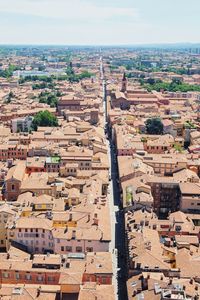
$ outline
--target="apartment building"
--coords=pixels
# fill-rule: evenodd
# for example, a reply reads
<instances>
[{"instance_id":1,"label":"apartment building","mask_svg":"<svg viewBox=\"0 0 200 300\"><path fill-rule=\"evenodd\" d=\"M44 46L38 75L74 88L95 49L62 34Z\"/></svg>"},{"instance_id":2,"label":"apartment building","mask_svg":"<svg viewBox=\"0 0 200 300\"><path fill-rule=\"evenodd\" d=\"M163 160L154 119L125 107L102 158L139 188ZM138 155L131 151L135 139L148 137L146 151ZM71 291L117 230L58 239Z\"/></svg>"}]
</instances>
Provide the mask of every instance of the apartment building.
<instances>
[{"instance_id":1,"label":"apartment building","mask_svg":"<svg viewBox=\"0 0 200 300\"><path fill-rule=\"evenodd\" d=\"M0 147L0 160L3 161L7 161L9 159L16 159L25 160L27 158L28 152L28 146L24 145L14 144L1 144Z\"/></svg>"},{"instance_id":2,"label":"apartment building","mask_svg":"<svg viewBox=\"0 0 200 300\"><path fill-rule=\"evenodd\" d=\"M0 249L5 251L6 249L6 241L7 237L6 226L8 220L17 213L17 211L15 207L7 204L5 203L0 206Z\"/></svg>"},{"instance_id":3,"label":"apartment building","mask_svg":"<svg viewBox=\"0 0 200 300\"><path fill-rule=\"evenodd\" d=\"M15 119L12 120L12 131L13 133L22 132L28 132L30 131L33 119L33 117L31 116L27 116L27 117Z\"/></svg>"},{"instance_id":4,"label":"apartment building","mask_svg":"<svg viewBox=\"0 0 200 300\"><path fill-rule=\"evenodd\" d=\"M174 178L170 177L160 177L152 176L147 179L147 185L148 183L151 187L151 191L154 201L154 211L159 215L166 215L170 212L173 212L179 210L180 206L180 199L181 195L180 192L179 183L174 180Z\"/></svg>"},{"instance_id":5,"label":"apartment building","mask_svg":"<svg viewBox=\"0 0 200 300\"><path fill-rule=\"evenodd\" d=\"M183 212L198 213L200 212L200 184L198 183L180 183L180 191L181 195L180 202L180 208Z\"/></svg>"},{"instance_id":6,"label":"apartment building","mask_svg":"<svg viewBox=\"0 0 200 300\"><path fill-rule=\"evenodd\" d=\"M163 176L168 176L173 174L173 173L187 168L187 160L185 156L186 155L178 154L180 155L176 154L148 154L143 157L144 164L145 163L150 166L153 167L155 174L159 174Z\"/></svg>"},{"instance_id":7,"label":"apartment building","mask_svg":"<svg viewBox=\"0 0 200 300\"><path fill-rule=\"evenodd\" d=\"M44 218L28 217L21 217L19 218L14 218L7 223L7 250L10 250L11 245L15 245L21 249L30 253L46 253L48 252L53 253L54 249L54 242L52 232L53 224L51 220Z\"/></svg>"}]
</instances>

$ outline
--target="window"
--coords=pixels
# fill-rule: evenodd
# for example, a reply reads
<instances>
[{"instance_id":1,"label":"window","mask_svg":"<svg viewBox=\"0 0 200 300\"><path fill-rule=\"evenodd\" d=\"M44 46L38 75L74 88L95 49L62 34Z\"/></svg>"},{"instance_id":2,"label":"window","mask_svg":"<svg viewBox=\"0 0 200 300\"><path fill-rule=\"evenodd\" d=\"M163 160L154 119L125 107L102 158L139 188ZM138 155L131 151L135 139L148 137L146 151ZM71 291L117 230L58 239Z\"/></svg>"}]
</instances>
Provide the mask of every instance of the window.
<instances>
[{"instance_id":1,"label":"window","mask_svg":"<svg viewBox=\"0 0 200 300\"><path fill-rule=\"evenodd\" d=\"M175 228L176 231L181 231L182 227L181 229L181 226L177 225Z\"/></svg>"},{"instance_id":2,"label":"window","mask_svg":"<svg viewBox=\"0 0 200 300\"><path fill-rule=\"evenodd\" d=\"M72 247L70 246L66 246L66 251L68 252L72 252Z\"/></svg>"},{"instance_id":3,"label":"window","mask_svg":"<svg viewBox=\"0 0 200 300\"><path fill-rule=\"evenodd\" d=\"M107 278L106 277L102 277L102 284L106 284L107 282Z\"/></svg>"},{"instance_id":4,"label":"window","mask_svg":"<svg viewBox=\"0 0 200 300\"><path fill-rule=\"evenodd\" d=\"M37 281L43 281L43 277L40 275L37 276Z\"/></svg>"},{"instance_id":5,"label":"window","mask_svg":"<svg viewBox=\"0 0 200 300\"><path fill-rule=\"evenodd\" d=\"M20 279L20 275L21 274L17 273L16 272L15 277L17 280Z\"/></svg>"},{"instance_id":6,"label":"window","mask_svg":"<svg viewBox=\"0 0 200 300\"><path fill-rule=\"evenodd\" d=\"M3 272L3 278L9 278L9 273L5 272Z\"/></svg>"},{"instance_id":7,"label":"window","mask_svg":"<svg viewBox=\"0 0 200 300\"><path fill-rule=\"evenodd\" d=\"M64 251L64 246L61 246L61 251Z\"/></svg>"},{"instance_id":8,"label":"window","mask_svg":"<svg viewBox=\"0 0 200 300\"><path fill-rule=\"evenodd\" d=\"M82 247L78 247L80 246L76 247L76 252L82 252Z\"/></svg>"},{"instance_id":9,"label":"window","mask_svg":"<svg viewBox=\"0 0 200 300\"><path fill-rule=\"evenodd\" d=\"M93 252L93 248L91 247L86 247L86 251L89 252Z\"/></svg>"},{"instance_id":10,"label":"window","mask_svg":"<svg viewBox=\"0 0 200 300\"><path fill-rule=\"evenodd\" d=\"M86 277L86 281L88 281L89 283L90 279L90 275L87 275Z\"/></svg>"},{"instance_id":11,"label":"window","mask_svg":"<svg viewBox=\"0 0 200 300\"><path fill-rule=\"evenodd\" d=\"M48 278L49 283L50 282L54 282L55 280L55 278L50 276Z\"/></svg>"},{"instance_id":12,"label":"window","mask_svg":"<svg viewBox=\"0 0 200 300\"><path fill-rule=\"evenodd\" d=\"M15 190L15 186L16 185L12 184L11 189L12 191Z\"/></svg>"}]
</instances>

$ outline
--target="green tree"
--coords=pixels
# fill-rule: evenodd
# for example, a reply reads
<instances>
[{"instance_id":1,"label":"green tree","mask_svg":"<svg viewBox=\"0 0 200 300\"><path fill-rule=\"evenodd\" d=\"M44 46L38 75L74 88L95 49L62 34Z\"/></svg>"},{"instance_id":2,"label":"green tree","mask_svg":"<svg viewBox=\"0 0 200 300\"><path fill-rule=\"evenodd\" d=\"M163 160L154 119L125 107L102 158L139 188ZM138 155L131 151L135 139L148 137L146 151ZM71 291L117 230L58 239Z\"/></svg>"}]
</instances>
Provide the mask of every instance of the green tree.
<instances>
[{"instance_id":1,"label":"green tree","mask_svg":"<svg viewBox=\"0 0 200 300\"><path fill-rule=\"evenodd\" d=\"M41 111L36 114L33 120L32 124L32 128L35 130L37 130L38 126L51 127L57 127L58 125L58 121L56 117L50 112L46 110L45 111Z\"/></svg>"},{"instance_id":2,"label":"green tree","mask_svg":"<svg viewBox=\"0 0 200 300\"><path fill-rule=\"evenodd\" d=\"M168 82L163 82L160 80L155 80L155 82L152 81L148 79L149 80L144 81L140 81L140 84L143 86L150 92L153 90L159 91L163 90L164 91L176 92L178 91L182 92L195 91L200 91L200 86L198 85L193 85L185 83L184 83L179 79L173 79L170 83Z\"/></svg>"},{"instance_id":3,"label":"green tree","mask_svg":"<svg viewBox=\"0 0 200 300\"><path fill-rule=\"evenodd\" d=\"M152 119L147 119L146 124L145 122L146 126L146 129L148 134L163 134L163 125L160 118L150 118Z\"/></svg>"},{"instance_id":4,"label":"green tree","mask_svg":"<svg viewBox=\"0 0 200 300\"><path fill-rule=\"evenodd\" d=\"M183 151L183 149L180 144L176 143L174 144L174 148L177 152L182 153Z\"/></svg>"},{"instance_id":5,"label":"green tree","mask_svg":"<svg viewBox=\"0 0 200 300\"><path fill-rule=\"evenodd\" d=\"M9 78L12 76L14 71L18 69L19 68L13 65L9 65L9 66L8 68L4 70L0 70L0 77Z\"/></svg>"},{"instance_id":6,"label":"green tree","mask_svg":"<svg viewBox=\"0 0 200 300\"><path fill-rule=\"evenodd\" d=\"M126 67L126 71L127 69L128 71L132 69L132 66L129 64L124 67Z\"/></svg>"},{"instance_id":7,"label":"green tree","mask_svg":"<svg viewBox=\"0 0 200 300\"><path fill-rule=\"evenodd\" d=\"M46 69L45 65L41 65L38 67L38 71L44 71Z\"/></svg>"},{"instance_id":8,"label":"green tree","mask_svg":"<svg viewBox=\"0 0 200 300\"><path fill-rule=\"evenodd\" d=\"M45 103L49 105L51 106L49 107L56 107L58 102L58 99L56 95L54 94L56 93L52 93L45 91L46 92L41 92L39 96L39 102L41 103Z\"/></svg>"},{"instance_id":9,"label":"green tree","mask_svg":"<svg viewBox=\"0 0 200 300\"><path fill-rule=\"evenodd\" d=\"M151 85L154 85L156 81L155 80L154 78L148 78L146 82Z\"/></svg>"},{"instance_id":10,"label":"green tree","mask_svg":"<svg viewBox=\"0 0 200 300\"><path fill-rule=\"evenodd\" d=\"M28 75L24 77L21 77L19 80L19 84L22 84L26 82L35 81L40 81L49 83L53 83L53 76L50 77L50 76L43 75L41 76L34 75L30 76L32 75Z\"/></svg>"},{"instance_id":11,"label":"green tree","mask_svg":"<svg viewBox=\"0 0 200 300\"><path fill-rule=\"evenodd\" d=\"M15 96L13 92L11 91L10 91L5 102L6 103L10 103L11 102L14 97L15 99Z\"/></svg>"},{"instance_id":12,"label":"green tree","mask_svg":"<svg viewBox=\"0 0 200 300\"><path fill-rule=\"evenodd\" d=\"M79 74L75 74L74 70L73 69L73 68L71 61L66 70L67 77L67 80L70 82L78 82L83 79L85 78L89 78L93 76L93 74L87 71L88 70L82 72Z\"/></svg>"},{"instance_id":13,"label":"green tree","mask_svg":"<svg viewBox=\"0 0 200 300\"><path fill-rule=\"evenodd\" d=\"M32 85L32 89L34 90L39 89L44 89L48 87L47 83L46 82L42 82L40 83L36 83Z\"/></svg>"},{"instance_id":14,"label":"green tree","mask_svg":"<svg viewBox=\"0 0 200 300\"><path fill-rule=\"evenodd\" d=\"M79 80L86 78L90 78L94 75L93 74L87 71L83 71L81 74L77 75Z\"/></svg>"}]
</instances>

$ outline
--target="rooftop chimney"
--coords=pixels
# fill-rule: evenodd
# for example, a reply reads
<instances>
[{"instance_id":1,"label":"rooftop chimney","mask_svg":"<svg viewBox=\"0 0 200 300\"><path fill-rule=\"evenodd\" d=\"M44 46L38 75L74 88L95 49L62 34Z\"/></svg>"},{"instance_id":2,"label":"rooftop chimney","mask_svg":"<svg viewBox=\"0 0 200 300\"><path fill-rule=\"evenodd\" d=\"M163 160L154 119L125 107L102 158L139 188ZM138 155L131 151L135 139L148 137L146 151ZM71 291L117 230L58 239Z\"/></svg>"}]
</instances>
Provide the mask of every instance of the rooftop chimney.
<instances>
[{"instance_id":1,"label":"rooftop chimney","mask_svg":"<svg viewBox=\"0 0 200 300\"><path fill-rule=\"evenodd\" d=\"M76 231L74 229L72 232L72 239L75 239L76 237Z\"/></svg>"},{"instance_id":2,"label":"rooftop chimney","mask_svg":"<svg viewBox=\"0 0 200 300\"><path fill-rule=\"evenodd\" d=\"M72 221L72 213L70 213L69 216L69 221Z\"/></svg>"},{"instance_id":3,"label":"rooftop chimney","mask_svg":"<svg viewBox=\"0 0 200 300\"><path fill-rule=\"evenodd\" d=\"M98 227L99 220L96 218L94 218L93 221L93 225L97 225Z\"/></svg>"},{"instance_id":4,"label":"rooftop chimney","mask_svg":"<svg viewBox=\"0 0 200 300\"><path fill-rule=\"evenodd\" d=\"M88 214L88 218L87 222L91 222L90 221L91 217L90 219L90 214Z\"/></svg>"},{"instance_id":5,"label":"rooftop chimney","mask_svg":"<svg viewBox=\"0 0 200 300\"><path fill-rule=\"evenodd\" d=\"M41 291L41 287L40 286L37 290L37 299L40 295Z\"/></svg>"}]
</instances>

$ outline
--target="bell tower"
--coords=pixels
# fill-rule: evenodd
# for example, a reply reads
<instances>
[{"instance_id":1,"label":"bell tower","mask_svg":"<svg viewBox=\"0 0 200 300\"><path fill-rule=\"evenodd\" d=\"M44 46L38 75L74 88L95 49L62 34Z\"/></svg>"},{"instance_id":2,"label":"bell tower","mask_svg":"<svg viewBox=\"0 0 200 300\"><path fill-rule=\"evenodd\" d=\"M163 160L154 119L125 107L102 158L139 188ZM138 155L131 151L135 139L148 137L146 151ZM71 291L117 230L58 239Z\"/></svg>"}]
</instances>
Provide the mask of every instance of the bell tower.
<instances>
[{"instance_id":1,"label":"bell tower","mask_svg":"<svg viewBox=\"0 0 200 300\"><path fill-rule=\"evenodd\" d=\"M122 80L122 83L121 92L126 92L127 88L127 80L125 72L124 72Z\"/></svg>"}]
</instances>

